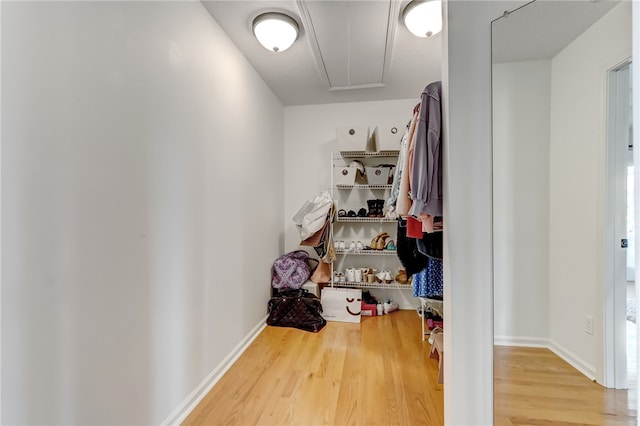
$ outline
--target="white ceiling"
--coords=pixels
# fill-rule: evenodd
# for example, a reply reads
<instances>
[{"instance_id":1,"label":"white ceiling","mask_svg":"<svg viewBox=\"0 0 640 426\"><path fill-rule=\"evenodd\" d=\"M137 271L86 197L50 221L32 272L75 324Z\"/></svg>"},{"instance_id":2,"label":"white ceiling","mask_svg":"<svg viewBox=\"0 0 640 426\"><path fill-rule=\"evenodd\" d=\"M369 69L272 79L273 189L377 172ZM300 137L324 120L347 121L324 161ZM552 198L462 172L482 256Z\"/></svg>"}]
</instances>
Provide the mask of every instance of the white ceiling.
<instances>
[{"instance_id":1,"label":"white ceiling","mask_svg":"<svg viewBox=\"0 0 640 426\"><path fill-rule=\"evenodd\" d=\"M208 11L271 88L285 106L414 98L418 98L426 85L441 78L441 33L429 38L414 37L401 21L402 11L409 0L201 0ZM536 0L495 21L492 27L493 49L493 62L511 62L551 58L619 2L609 0ZM252 35L251 24L255 16L267 11L282 11L296 19L301 27L300 36L293 46L284 52L274 53L263 48Z\"/></svg>"},{"instance_id":2,"label":"white ceiling","mask_svg":"<svg viewBox=\"0 0 640 426\"><path fill-rule=\"evenodd\" d=\"M549 59L553 57L616 5L618 1L603 0L599 1L581 1L577 0L565 1L559 1L537 0L522 7L505 16L498 19L492 24L492 59L494 63Z\"/></svg>"},{"instance_id":3,"label":"white ceiling","mask_svg":"<svg viewBox=\"0 0 640 426\"><path fill-rule=\"evenodd\" d=\"M401 22L402 11L408 0L292 0L288 1L252 0L202 0L203 4L285 106L294 105L418 98L426 85L441 78L441 34L429 38L419 38L412 35ZM301 34L293 46L284 52L274 53L263 48L252 35L251 23L258 14L267 11L283 11L297 20L301 27Z\"/></svg>"}]
</instances>

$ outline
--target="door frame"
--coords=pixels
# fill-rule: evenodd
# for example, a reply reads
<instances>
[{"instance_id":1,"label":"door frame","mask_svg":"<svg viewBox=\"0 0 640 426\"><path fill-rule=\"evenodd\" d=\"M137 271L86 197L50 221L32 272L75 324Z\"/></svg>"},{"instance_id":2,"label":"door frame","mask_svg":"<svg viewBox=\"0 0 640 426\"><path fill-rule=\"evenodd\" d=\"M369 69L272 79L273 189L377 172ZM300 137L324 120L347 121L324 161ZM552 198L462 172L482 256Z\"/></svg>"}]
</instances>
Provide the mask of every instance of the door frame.
<instances>
[{"instance_id":1,"label":"door frame","mask_svg":"<svg viewBox=\"0 0 640 426\"><path fill-rule=\"evenodd\" d=\"M604 367L604 386L609 388L624 389L628 388L627 369L626 308L626 286L614 285L621 280L626 281L626 250L621 247L621 239L626 237L626 214L620 213L620 208L627 205L626 198L626 170L628 151L628 143L621 143L623 137L628 140L628 133L622 131L629 120L628 107L630 101L629 92L629 77L626 82L620 76L619 72L631 64L631 58L627 58L607 71L607 80L606 161L606 196L604 222L604 233L605 253L603 297L604 307L603 329Z\"/></svg>"}]
</instances>

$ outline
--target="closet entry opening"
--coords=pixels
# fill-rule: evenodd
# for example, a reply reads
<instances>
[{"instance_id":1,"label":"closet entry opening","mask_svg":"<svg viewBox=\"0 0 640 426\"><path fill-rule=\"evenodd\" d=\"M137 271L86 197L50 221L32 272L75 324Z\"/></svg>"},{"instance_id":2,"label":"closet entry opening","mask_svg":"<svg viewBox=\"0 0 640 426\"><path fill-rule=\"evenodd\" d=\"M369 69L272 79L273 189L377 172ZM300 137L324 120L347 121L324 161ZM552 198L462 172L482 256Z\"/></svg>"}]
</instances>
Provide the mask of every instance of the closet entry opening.
<instances>
[{"instance_id":1,"label":"closet entry opening","mask_svg":"<svg viewBox=\"0 0 640 426\"><path fill-rule=\"evenodd\" d=\"M605 358L605 385L619 389L634 387L637 382L637 356L636 343L637 339L636 312L635 261L634 165L633 163L631 62L627 59L607 72L607 100L608 104L607 125L607 180L606 189L607 197L605 237L607 243L605 293L613 296L604 300L606 349Z\"/></svg>"}]
</instances>

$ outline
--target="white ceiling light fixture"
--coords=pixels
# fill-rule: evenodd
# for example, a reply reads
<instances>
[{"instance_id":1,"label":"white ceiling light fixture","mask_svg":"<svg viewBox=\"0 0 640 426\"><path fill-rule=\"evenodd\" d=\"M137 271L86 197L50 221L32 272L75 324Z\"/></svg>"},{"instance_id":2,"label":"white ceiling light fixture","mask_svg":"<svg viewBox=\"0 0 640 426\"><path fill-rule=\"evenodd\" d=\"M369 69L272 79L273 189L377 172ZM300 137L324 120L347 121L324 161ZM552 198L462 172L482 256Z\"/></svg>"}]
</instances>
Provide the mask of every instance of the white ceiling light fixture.
<instances>
[{"instance_id":1,"label":"white ceiling light fixture","mask_svg":"<svg viewBox=\"0 0 640 426\"><path fill-rule=\"evenodd\" d=\"M255 36L262 46L271 51L276 52L282 52L289 48L294 43L298 36L299 28L297 22L292 18L284 13L274 12L269 12L258 15L253 21L252 29Z\"/></svg>"},{"instance_id":2,"label":"white ceiling light fixture","mask_svg":"<svg viewBox=\"0 0 640 426\"><path fill-rule=\"evenodd\" d=\"M406 26L410 32L419 37L430 37L438 33L442 30L442 4L441 0L412 0L405 8L403 14L404 21Z\"/></svg>"}]
</instances>

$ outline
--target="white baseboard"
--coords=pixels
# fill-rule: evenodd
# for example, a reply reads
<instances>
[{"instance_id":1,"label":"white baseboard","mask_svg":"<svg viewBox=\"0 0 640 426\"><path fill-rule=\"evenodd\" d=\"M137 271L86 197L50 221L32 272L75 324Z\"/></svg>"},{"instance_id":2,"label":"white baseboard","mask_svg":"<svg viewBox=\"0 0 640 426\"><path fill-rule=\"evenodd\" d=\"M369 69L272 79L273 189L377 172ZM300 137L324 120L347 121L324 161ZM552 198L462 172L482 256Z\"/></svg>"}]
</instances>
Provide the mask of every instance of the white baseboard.
<instances>
[{"instance_id":1,"label":"white baseboard","mask_svg":"<svg viewBox=\"0 0 640 426\"><path fill-rule=\"evenodd\" d=\"M596 376L595 368L591 365L590 365L567 349L558 344L555 341L551 340L549 342L549 349L557 355L579 371L591 380L595 380Z\"/></svg>"},{"instance_id":2,"label":"white baseboard","mask_svg":"<svg viewBox=\"0 0 640 426\"><path fill-rule=\"evenodd\" d=\"M584 361L570 351L553 341L545 338L506 336L494 336L494 345L502 346L546 348L552 351L559 357L582 373L584 375L591 380L595 380L595 368Z\"/></svg>"},{"instance_id":3,"label":"white baseboard","mask_svg":"<svg viewBox=\"0 0 640 426\"><path fill-rule=\"evenodd\" d=\"M178 425L183 422L186 418L197 405L207 394L226 372L237 360L240 356L262 331L266 326L266 321L267 317L266 315L225 358L213 370L165 420L161 424L161 426Z\"/></svg>"},{"instance_id":4,"label":"white baseboard","mask_svg":"<svg viewBox=\"0 0 640 426\"><path fill-rule=\"evenodd\" d=\"M542 348L549 348L549 340L545 338L533 337L507 336L500 336L496 335L494 338L494 345L501 346L527 347Z\"/></svg>"}]
</instances>

